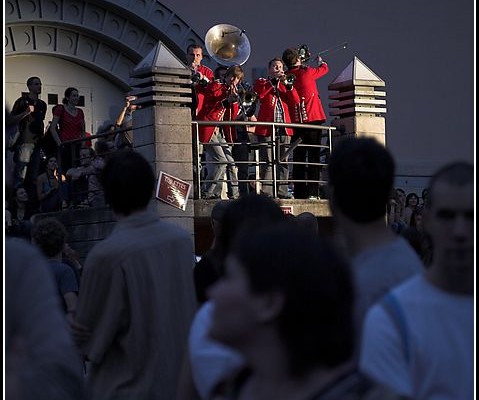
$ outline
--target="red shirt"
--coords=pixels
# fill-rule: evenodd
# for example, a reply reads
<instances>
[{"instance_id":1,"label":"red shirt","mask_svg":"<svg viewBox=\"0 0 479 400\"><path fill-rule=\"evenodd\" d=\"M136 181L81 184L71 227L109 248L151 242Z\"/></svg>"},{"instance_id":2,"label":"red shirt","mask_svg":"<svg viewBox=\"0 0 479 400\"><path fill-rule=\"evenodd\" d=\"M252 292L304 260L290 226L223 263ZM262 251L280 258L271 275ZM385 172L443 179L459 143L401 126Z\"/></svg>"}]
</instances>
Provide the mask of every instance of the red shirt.
<instances>
[{"instance_id":1,"label":"red shirt","mask_svg":"<svg viewBox=\"0 0 479 400\"><path fill-rule=\"evenodd\" d=\"M293 121L301 123L323 122L327 119L323 109L316 84L316 80L327 74L329 69L326 63L322 63L319 67L301 66L291 67L287 72L295 75L296 78L294 84L300 99L300 103L294 109L292 116Z\"/></svg>"},{"instance_id":2,"label":"red shirt","mask_svg":"<svg viewBox=\"0 0 479 400\"><path fill-rule=\"evenodd\" d=\"M274 113L278 102L279 102L284 112L284 123L291 123L290 109L294 109L295 105L299 104L300 100L295 88L288 90L283 83L278 83L277 93L278 95L275 94L274 86L269 79L259 78L255 83L253 89L258 95L260 106L257 120L263 122L274 122ZM255 134L261 136L271 136L272 132L272 127L258 125L255 129ZM289 137L293 135L293 130L290 128L286 128L286 133Z\"/></svg>"},{"instance_id":3,"label":"red shirt","mask_svg":"<svg viewBox=\"0 0 479 400\"><path fill-rule=\"evenodd\" d=\"M203 105L197 116L197 121L229 121L236 120L238 113L238 103L227 104L228 92L228 86L218 80L213 81L204 88L204 100ZM206 143L210 141L216 126L210 125L212 126L199 126L199 140ZM225 137L228 142L232 142L236 140L236 132L234 127L224 126Z\"/></svg>"},{"instance_id":4,"label":"red shirt","mask_svg":"<svg viewBox=\"0 0 479 400\"><path fill-rule=\"evenodd\" d=\"M203 84L200 80L195 86L195 88L197 99L196 115L198 115L203 105L204 99L204 89L207 84ZM205 76L208 80L209 81L208 83L214 80L214 74L212 70L206 66L202 65L197 66L197 72L199 72Z\"/></svg>"},{"instance_id":5,"label":"red shirt","mask_svg":"<svg viewBox=\"0 0 479 400\"><path fill-rule=\"evenodd\" d=\"M75 116L69 113L63 105L58 105L53 108L53 117L59 117L59 137L62 142L77 139L83 137L83 135L85 124L84 116L83 112L80 108L76 108L77 112Z\"/></svg>"}]
</instances>

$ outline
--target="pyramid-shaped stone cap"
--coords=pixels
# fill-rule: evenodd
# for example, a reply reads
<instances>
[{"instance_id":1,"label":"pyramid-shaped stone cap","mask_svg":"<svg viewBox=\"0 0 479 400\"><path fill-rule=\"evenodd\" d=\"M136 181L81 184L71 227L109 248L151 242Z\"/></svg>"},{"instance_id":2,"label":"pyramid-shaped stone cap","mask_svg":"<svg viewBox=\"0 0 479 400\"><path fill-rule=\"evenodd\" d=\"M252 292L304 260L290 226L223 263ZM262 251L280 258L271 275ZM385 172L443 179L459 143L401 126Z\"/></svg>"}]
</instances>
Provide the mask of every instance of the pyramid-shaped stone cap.
<instances>
[{"instance_id":1,"label":"pyramid-shaped stone cap","mask_svg":"<svg viewBox=\"0 0 479 400\"><path fill-rule=\"evenodd\" d=\"M357 57L355 56L353 60L332 82L328 87L328 89L333 90L356 86L385 86L385 82L380 78Z\"/></svg>"},{"instance_id":2,"label":"pyramid-shaped stone cap","mask_svg":"<svg viewBox=\"0 0 479 400\"><path fill-rule=\"evenodd\" d=\"M153 72L168 69L179 70L183 73L187 66L175 55L160 41L159 41L155 48L152 49L137 65L130 74L132 77L144 74L146 72Z\"/></svg>"}]
</instances>

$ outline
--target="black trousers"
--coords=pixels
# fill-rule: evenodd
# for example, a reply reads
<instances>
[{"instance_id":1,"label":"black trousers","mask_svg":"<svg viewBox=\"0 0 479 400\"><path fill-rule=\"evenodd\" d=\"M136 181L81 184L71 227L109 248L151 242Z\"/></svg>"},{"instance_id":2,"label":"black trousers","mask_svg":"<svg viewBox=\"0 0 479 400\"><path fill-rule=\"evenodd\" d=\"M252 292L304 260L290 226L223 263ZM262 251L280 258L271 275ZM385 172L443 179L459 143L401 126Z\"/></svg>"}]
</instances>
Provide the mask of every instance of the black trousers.
<instances>
[{"instance_id":1,"label":"black trousers","mask_svg":"<svg viewBox=\"0 0 479 400\"><path fill-rule=\"evenodd\" d=\"M311 163L320 163L321 148L307 147L303 145L321 145L322 131L313 129L303 128L296 128L291 141L292 144L301 137L302 143L293 151L293 162L309 163L309 165L301 164L293 164L293 181L298 180L307 180L307 182L294 182L294 197L297 199L306 199L311 196L319 197L319 182L312 182L320 180L320 167L312 165ZM316 124L314 121L310 124ZM317 124L320 125L319 121Z\"/></svg>"},{"instance_id":2,"label":"black trousers","mask_svg":"<svg viewBox=\"0 0 479 400\"><path fill-rule=\"evenodd\" d=\"M249 138L247 131L242 131L238 129L237 132L237 142L241 142L241 144L236 144L233 146L232 153L238 169L238 181L247 180L249 176L249 164L245 162L249 161L249 148L248 144ZM240 195L244 195L248 193L248 186L249 186L247 182L239 182L238 185Z\"/></svg>"}]
</instances>

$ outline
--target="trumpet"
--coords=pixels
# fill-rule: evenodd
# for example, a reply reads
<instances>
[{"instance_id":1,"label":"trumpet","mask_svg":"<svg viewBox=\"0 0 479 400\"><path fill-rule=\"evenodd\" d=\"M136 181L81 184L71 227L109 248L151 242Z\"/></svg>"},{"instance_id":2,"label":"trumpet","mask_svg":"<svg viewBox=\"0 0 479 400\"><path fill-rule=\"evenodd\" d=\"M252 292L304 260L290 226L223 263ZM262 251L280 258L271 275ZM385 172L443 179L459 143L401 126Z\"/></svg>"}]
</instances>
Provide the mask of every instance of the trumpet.
<instances>
[{"instance_id":1,"label":"trumpet","mask_svg":"<svg viewBox=\"0 0 479 400\"><path fill-rule=\"evenodd\" d=\"M296 77L294 74L284 74L277 76L273 77L269 77L270 80L273 85L275 85L280 81L285 85L287 89L291 90L294 84Z\"/></svg>"},{"instance_id":2,"label":"trumpet","mask_svg":"<svg viewBox=\"0 0 479 400\"><path fill-rule=\"evenodd\" d=\"M256 109L256 103L258 98L258 94L252 90L251 86L246 83L242 84L240 83L237 89L237 94L239 106L242 111L244 116L249 117L253 115Z\"/></svg>"},{"instance_id":3,"label":"trumpet","mask_svg":"<svg viewBox=\"0 0 479 400\"><path fill-rule=\"evenodd\" d=\"M297 77L293 74L286 74L282 76L282 81L285 86L289 89L292 89L293 86L296 78Z\"/></svg>"}]
</instances>

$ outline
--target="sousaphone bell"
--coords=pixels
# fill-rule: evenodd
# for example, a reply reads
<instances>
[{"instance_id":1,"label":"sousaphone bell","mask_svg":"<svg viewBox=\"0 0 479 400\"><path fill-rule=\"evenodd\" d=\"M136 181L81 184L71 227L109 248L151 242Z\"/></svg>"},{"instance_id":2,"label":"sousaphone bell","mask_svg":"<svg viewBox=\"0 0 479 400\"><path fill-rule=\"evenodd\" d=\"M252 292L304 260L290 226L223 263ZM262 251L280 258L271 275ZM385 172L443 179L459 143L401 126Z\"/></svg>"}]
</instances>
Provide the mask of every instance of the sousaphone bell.
<instances>
[{"instance_id":1,"label":"sousaphone bell","mask_svg":"<svg viewBox=\"0 0 479 400\"><path fill-rule=\"evenodd\" d=\"M242 65L248 60L251 50L250 43L244 31L232 25L226 24L218 24L209 29L205 37L205 46L208 53L218 64L229 67L235 65Z\"/></svg>"}]
</instances>

